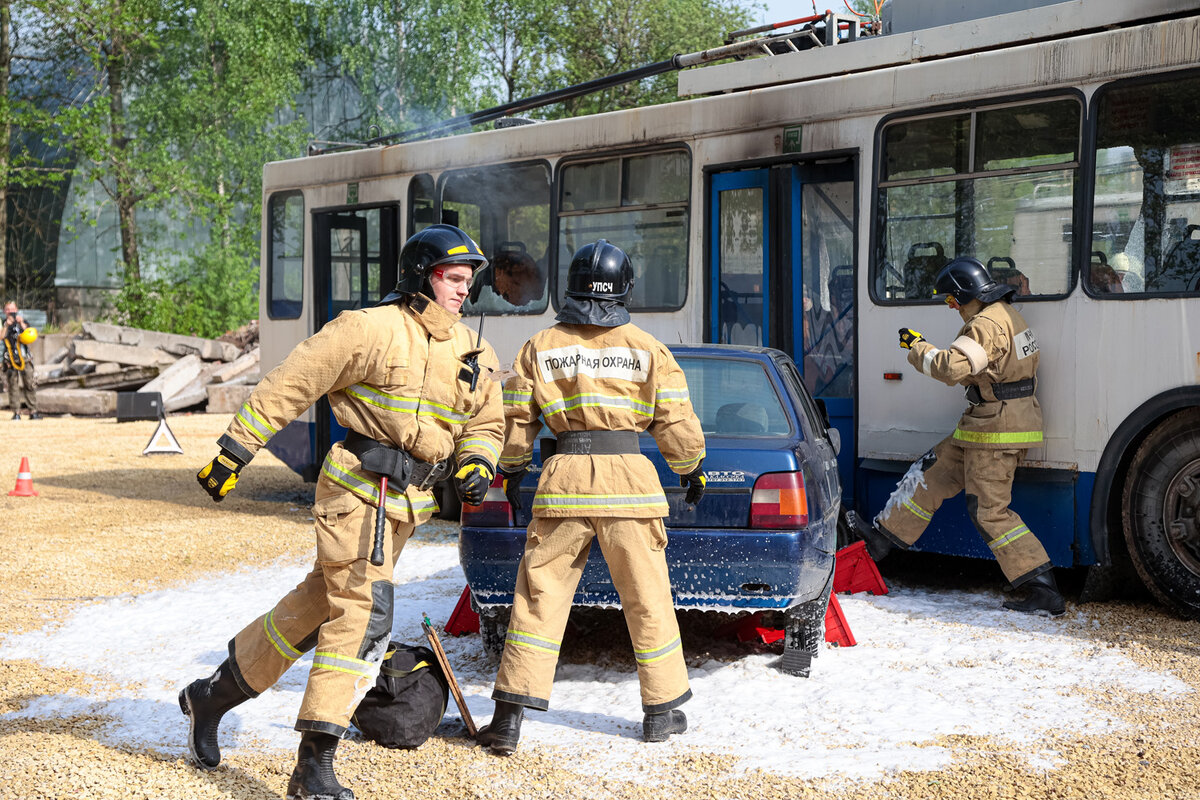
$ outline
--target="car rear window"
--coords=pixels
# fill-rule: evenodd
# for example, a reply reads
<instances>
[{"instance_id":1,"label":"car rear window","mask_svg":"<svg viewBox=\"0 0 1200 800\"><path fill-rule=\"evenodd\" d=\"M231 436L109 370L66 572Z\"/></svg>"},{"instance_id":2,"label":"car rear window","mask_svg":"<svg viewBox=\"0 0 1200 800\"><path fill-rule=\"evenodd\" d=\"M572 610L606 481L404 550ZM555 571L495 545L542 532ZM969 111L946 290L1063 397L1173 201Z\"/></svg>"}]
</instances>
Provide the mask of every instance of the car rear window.
<instances>
[{"instance_id":1,"label":"car rear window","mask_svg":"<svg viewBox=\"0 0 1200 800\"><path fill-rule=\"evenodd\" d=\"M706 435L722 436L769 436L790 435L793 429L781 399L762 361L692 356L678 356L678 361L686 376L691 400Z\"/></svg>"}]
</instances>

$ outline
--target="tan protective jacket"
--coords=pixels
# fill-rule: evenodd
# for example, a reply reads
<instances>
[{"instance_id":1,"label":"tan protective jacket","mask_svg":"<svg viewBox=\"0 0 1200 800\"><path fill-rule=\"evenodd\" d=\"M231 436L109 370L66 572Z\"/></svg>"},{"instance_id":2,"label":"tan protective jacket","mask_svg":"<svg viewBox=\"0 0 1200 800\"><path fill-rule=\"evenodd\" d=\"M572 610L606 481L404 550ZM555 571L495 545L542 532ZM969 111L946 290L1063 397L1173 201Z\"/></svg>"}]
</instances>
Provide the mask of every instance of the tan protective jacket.
<instances>
[{"instance_id":1,"label":"tan protective jacket","mask_svg":"<svg viewBox=\"0 0 1200 800\"><path fill-rule=\"evenodd\" d=\"M991 388L994 383L1006 383L1035 378L1039 360L1039 347L1035 336L1023 318L1009 302L999 301L984 305L977 299L959 309L965 323L949 347L942 351L923 339L915 343L908 354L908 361L925 374L949 385L978 386L984 402L970 407L962 415L953 436L964 447L991 449L1023 449L1040 446L1043 440L1043 420L1039 403L1034 395L1010 400L997 400Z\"/></svg>"},{"instance_id":2,"label":"tan protective jacket","mask_svg":"<svg viewBox=\"0 0 1200 800\"><path fill-rule=\"evenodd\" d=\"M411 302L344 312L302 343L260 382L227 429L227 435L254 454L277 432L327 393L335 419L347 428L431 463L456 455L460 461L475 454L494 466L500 454L504 426L499 384L495 378L498 360L491 346L483 341L479 362L481 372L474 393L459 375L465 355L475 349L476 334L443 307L419 295ZM338 443L333 445L322 466L316 501L349 492L373 504L378 504L378 476L362 470L358 459ZM421 524L439 508L431 493L410 486L404 493L388 489L386 508L388 518Z\"/></svg>"},{"instance_id":3,"label":"tan protective jacket","mask_svg":"<svg viewBox=\"0 0 1200 800\"><path fill-rule=\"evenodd\" d=\"M632 323L609 328L589 325L559 324L538 333L523 346L513 366L517 374L506 382L503 393L507 435L499 466L509 472L529 465L533 443L541 428L540 416L551 431L650 431L672 471L682 475L693 471L706 454L702 429L690 401L685 375L666 347ZM600 517L659 518L669 515L666 499L653 463L640 453L615 455L556 455L544 463L532 509L534 517Z\"/></svg>"}]
</instances>

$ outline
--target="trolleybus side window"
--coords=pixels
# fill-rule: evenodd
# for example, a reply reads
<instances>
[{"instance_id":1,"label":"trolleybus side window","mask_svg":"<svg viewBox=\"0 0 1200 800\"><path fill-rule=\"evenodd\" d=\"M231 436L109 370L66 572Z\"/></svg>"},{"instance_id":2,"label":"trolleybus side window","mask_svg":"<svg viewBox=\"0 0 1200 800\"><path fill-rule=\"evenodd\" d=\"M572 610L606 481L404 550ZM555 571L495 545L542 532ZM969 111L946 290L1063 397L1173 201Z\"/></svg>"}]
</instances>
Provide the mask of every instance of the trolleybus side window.
<instances>
[{"instance_id":1,"label":"trolleybus side window","mask_svg":"<svg viewBox=\"0 0 1200 800\"><path fill-rule=\"evenodd\" d=\"M548 304L548 288L550 233L550 168L544 162L502 165L445 173L441 183L441 221L459 226L478 242L490 262L490 268L479 274L463 314L535 314L544 312Z\"/></svg>"},{"instance_id":2,"label":"trolleybus side window","mask_svg":"<svg viewBox=\"0 0 1200 800\"><path fill-rule=\"evenodd\" d=\"M408 200L409 217L408 224L408 237L435 223L435 184L433 178L426 174L414 175L409 186Z\"/></svg>"},{"instance_id":3,"label":"trolleybus side window","mask_svg":"<svg viewBox=\"0 0 1200 800\"><path fill-rule=\"evenodd\" d=\"M927 302L933 297L934 279L941 267L957 256L973 256L989 264L997 278L1016 287L1020 296L1063 296L1070 289L1072 255L1070 231L1075 223L1082 107L1077 98L1059 98L960 111L934 116L890 121L882 128L872 288L876 301Z\"/></svg>"},{"instance_id":4,"label":"trolleybus side window","mask_svg":"<svg viewBox=\"0 0 1200 800\"><path fill-rule=\"evenodd\" d=\"M687 150L672 151L569 164L562 167L558 223L557 297L562 300L571 255L580 247L601 238L610 240L628 253L636 276L629 308L634 311L677 310L683 306L687 294L688 230L691 159Z\"/></svg>"},{"instance_id":5,"label":"trolleybus side window","mask_svg":"<svg viewBox=\"0 0 1200 800\"><path fill-rule=\"evenodd\" d=\"M301 315L303 303L303 262L304 200L302 194L297 192L273 194L268 201L268 269L267 273L268 295L267 311L270 319L295 319Z\"/></svg>"},{"instance_id":6,"label":"trolleybus side window","mask_svg":"<svg viewBox=\"0 0 1200 800\"><path fill-rule=\"evenodd\" d=\"M1096 94L1097 143L1091 250L1086 285L1093 294L1143 297L1156 295L1200 292L1200 75L1192 73L1186 77L1120 83L1104 87Z\"/></svg>"}]
</instances>

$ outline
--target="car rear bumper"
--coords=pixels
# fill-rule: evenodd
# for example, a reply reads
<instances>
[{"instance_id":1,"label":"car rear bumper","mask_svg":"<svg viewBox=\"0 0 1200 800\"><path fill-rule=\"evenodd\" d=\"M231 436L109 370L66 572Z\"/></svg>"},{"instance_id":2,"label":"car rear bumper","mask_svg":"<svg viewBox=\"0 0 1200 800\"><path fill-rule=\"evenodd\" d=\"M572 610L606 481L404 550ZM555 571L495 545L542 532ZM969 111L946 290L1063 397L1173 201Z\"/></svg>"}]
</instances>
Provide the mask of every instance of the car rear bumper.
<instances>
[{"instance_id":1,"label":"car rear bumper","mask_svg":"<svg viewBox=\"0 0 1200 800\"><path fill-rule=\"evenodd\" d=\"M737 530L674 528L668 530L667 558L676 608L749 609L787 608L819 597L829 582L834 566L835 530L823 521L804 530ZM480 605L511 605L519 562L525 546L524 528L463 528L460 537L460 560L475 599ZM598 546L593 545L574 599L574 605L619 606L619 599Z\"/></svg>"}]
</instances>

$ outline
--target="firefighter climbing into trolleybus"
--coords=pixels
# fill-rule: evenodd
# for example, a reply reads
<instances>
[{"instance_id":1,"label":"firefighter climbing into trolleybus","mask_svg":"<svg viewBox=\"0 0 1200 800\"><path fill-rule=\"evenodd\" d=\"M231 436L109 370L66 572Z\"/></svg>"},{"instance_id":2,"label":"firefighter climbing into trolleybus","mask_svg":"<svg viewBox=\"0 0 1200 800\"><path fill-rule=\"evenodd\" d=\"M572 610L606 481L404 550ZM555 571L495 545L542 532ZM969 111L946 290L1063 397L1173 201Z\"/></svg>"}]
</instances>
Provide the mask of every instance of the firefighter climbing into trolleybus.
<instances>
[{"instance_id":1,"label":"firefighter climbing into trolleybus","mask_svg":"<svg viewBox=\"0 0 1200 800\"><path fill-rule=\"evenodd\" d=\"M950 346L939 349L911 327L899 330L899 345L908 351L907 360L925 375L952 386L965 385L968 405L954 432L913 463L871 525L860 519L858 528L872 558L879 561L894 548L906 549L916 543L943 501L965 490L968 514L989 547L1011 585L1024 591L1025 596L1004 602L1005 609L1054 616L1064 613L1065 605L1053 575L1053 565L1038 538L1009 507L1015 470L1026 449L1042 444L1042 412L1035 395L1040 345L1022 316L1010 305L1016 287L996 282L982 263L971 257L957 258L940 270L934 290L965 322Z\"/></svg>"}]
</instances>

